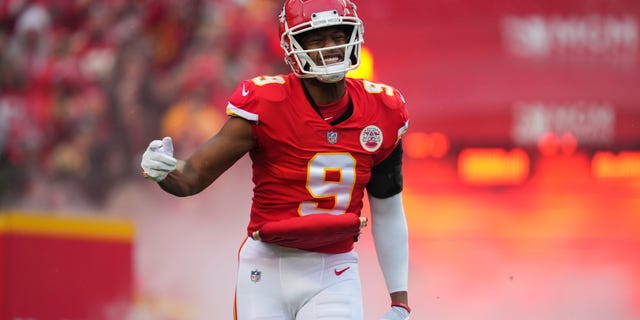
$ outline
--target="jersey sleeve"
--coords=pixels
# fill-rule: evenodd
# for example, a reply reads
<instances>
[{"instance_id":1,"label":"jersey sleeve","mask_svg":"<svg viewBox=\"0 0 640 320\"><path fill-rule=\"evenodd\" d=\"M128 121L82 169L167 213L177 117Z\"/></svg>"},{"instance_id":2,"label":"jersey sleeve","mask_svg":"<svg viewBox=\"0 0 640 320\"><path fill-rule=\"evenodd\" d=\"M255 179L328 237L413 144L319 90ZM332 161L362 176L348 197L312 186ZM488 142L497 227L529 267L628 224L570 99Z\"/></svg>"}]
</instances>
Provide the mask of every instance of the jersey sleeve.
<instances>
[{"instance_id":1,"label":"jersey sleeve","mask_svg":"<svg viewBox=\"0 0 640 320\"><path fill-rule=\"evenodd\" d=\"M242 81L230 97L226 110L227 115L232 116L240 117L257 124L259 120L260 109L274 102L284 101L286 94L286 89L287 81L284 76L279 75L275 76L260 76L250 79Z\"/></svg>"},{"instance_id":2,"label":"jersey sleeve","mask_svg":"<svg viewBox=\"0 0 640 320\"><path fill-rule=\"evenodd\" d=\"M370 180L366 187L368 192L375 197L382 199L391 197L399 193L403 190L403 184L402 163L403 157L402 138L408 130L409 117L405 100L401 93L397 89L393 89L393 94L381 96L385 107L385 112L388 116L390 123L391 133L394 129L396 134L391 152L384 152L376 163L376 165L372 168Z\"/></svg>"},{"instance_id":3,"label":"jersey sleeve","mask_svg":"<svg viewBox=\"0 0 640 320\"><path fill-rule=\"evenodd\" d=\"M379 88L379 93L372 96L376 96L376 103L380 106L380 110L385 136L385 148L379 153L374 156L374 163L376 166L383 162L394 151L407 131L409 124L409 114L406 108L406 103L402 94L396 89L390 86L380 84L376 84L371 88L367 88L370 84L365 83L365 89L369 92Z\"/></svg>"},{"instance_id":4,"label":"jersey sleeve","mask_svg":"<svg viewBox=\"0 0 640 320\"><path fill-rule=\"evenodd\" d=\"M395 144L397 144L406 133L408 129L409 121L409 116L408 112L406 108L406 102L403 96L400 91L394 88L394 95L385 99L386 101L385 103L390 110L395 116L396 126L398 127L396 139Z\"/></svg>"},{"instance_id":5,"label":"jersey sleeve","mask_svg":"<svg viewBox=\"0 0 640 320\"><path fill-rule=\"evenodd\" d=\"M238 86L229 99L226 109L227 116L228 115L242 118L251 122L258 123L259 119L259 104L256 99L254 85L250 80L243 80Z\"/></svg>"}]
</instances>

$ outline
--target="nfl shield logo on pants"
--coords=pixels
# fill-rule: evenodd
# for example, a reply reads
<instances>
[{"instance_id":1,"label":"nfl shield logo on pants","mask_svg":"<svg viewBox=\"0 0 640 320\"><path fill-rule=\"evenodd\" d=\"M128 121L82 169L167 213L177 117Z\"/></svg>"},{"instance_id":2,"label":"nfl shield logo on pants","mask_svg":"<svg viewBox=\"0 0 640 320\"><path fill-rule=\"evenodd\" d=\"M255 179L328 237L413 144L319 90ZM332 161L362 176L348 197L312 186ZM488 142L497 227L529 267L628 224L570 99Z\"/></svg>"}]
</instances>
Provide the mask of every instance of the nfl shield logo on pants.
<instances>
[{"instance_id":1,"label":"nfl shield logo on pants","mask_svg":"<svg viewBox=\"0 0 640 320\"><path fill-rule=\"evenodd\" d=\"M330 144L334 144L337 143L338 137L338 136L337 132L333 131L329 131L327 134L327 139Z\"/></svg>"},{"instance_id":2,"label":"nfl shield logo on pants","mask_svg":"<svg viewBox=\"0 0 640 320\"><path fill-rule=\"evenodd\" d=\"M261 276L261 272L257 270L253 270L252 272L251 270L251 274L250 278L252 282L258 282L260 280Z\"/></svg>"}]
</instances>

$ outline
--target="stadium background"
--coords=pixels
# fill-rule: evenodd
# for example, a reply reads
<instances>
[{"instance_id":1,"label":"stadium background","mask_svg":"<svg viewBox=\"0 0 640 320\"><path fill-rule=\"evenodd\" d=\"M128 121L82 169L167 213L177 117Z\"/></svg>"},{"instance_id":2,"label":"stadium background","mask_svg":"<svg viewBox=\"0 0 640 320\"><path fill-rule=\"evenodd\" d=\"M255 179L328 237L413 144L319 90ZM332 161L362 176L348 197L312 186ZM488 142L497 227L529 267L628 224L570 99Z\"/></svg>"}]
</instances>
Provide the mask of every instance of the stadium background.
<instances>
[{"instance_id":1,"label":"stadium background","mask_svg":"<svg viewBox=\"0 0 640 320\"><path fill-rule=\"evenodd\" d=\"M640 315L640 104L640 2L629 0L493 0L480 2L465 0L358 1L360 16L365 20L367 59L359 75L392 85L404 92L412 119L406 142L405 200L411 239L411 299L415 319L637 319ZM184 156L221 126L226 98L242 78L287 71L278 48L275 20L281 1L256 0L146 1L31 1L1 0L0 5L0 210L0 287L0 318L137 319L230 319L237 252L248 217L251 185L248 159L244 159L204 193L184 200L166 195L139 175L139 157L150 140L167 134L174 137L177 156ZM387 309L387 298L368 231L359 244L367 319L374 319ZM44 306L72 296L76 303ZM78 286L78 277L94 286ZM52 264L56 272L42 274ZM80 248L74 241L92 244ZM42 242L26 241L37 236Z\"/></svg>"}]
</instances>

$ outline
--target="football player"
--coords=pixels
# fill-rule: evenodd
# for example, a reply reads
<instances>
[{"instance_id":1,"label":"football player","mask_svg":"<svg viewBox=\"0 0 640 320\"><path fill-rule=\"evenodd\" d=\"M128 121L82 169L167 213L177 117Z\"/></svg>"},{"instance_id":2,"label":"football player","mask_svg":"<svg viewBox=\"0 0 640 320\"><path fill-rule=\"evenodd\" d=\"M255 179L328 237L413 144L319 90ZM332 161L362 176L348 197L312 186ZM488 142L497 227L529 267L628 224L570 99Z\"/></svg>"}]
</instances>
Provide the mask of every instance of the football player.
<instances>
[{"instance_id":1,"label":"football player","mask_svg":"<svg viewBox=\"0 0 640 320\"><path fill-rule=\"evenodd\" d=\"M363 314L361 286L354 244L367 221L361 214L365 189L369 200L374 241L379 262L390 297L390 310L381 317L387 320L409 319L408 292L408 231L402 200L402 137L408 127L408 115L402 95L391 86L366 80L345 78L346 73L358 67L364 30L353 3L348 0L287 0L279 17L281 43L286 61L293 71L284 75L259 76L241 82L228 101L227 113L230 117L218 133L207 141L185 160L174 159L171 137L152 141L143 155L141 164L144 176L157 182L163 190L177 196L188 196L201 192L248 152L252 160L254 189L247 236L240 249L234 315L239 320L257 319L300 320L323 319L362 320Z\"/></svg>"}]
</instances>

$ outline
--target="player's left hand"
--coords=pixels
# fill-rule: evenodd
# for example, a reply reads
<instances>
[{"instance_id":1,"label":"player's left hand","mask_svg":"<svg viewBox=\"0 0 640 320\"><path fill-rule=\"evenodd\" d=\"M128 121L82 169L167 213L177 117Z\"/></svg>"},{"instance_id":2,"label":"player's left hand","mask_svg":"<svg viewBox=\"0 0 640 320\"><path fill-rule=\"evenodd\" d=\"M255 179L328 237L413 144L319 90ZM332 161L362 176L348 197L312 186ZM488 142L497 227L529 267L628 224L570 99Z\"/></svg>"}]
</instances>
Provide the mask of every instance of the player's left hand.
<instances>
[{"instance_id":1,"label":"player's left hand","mask_svg":"<svg viewBox=\"0 0 640 320\"><path fill-rule=\"evenodd\" d=\"M406 309L402 307L396 306L392 306L390 310L382 316L381 320L408 320L409 318L409 311Z\"/></svg>"}]
</instances>

